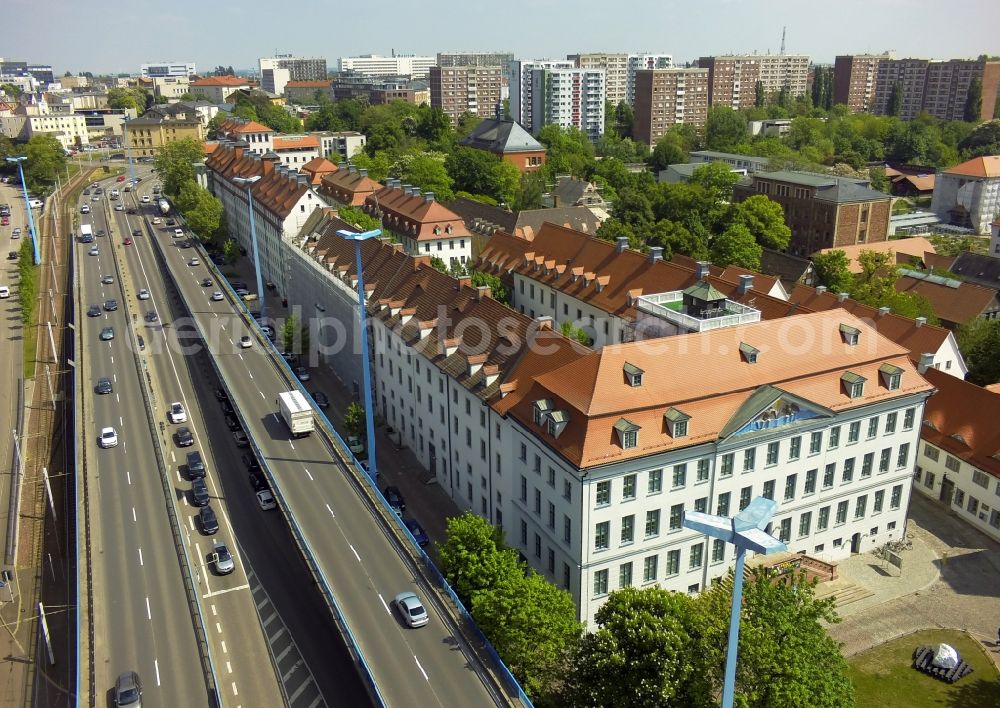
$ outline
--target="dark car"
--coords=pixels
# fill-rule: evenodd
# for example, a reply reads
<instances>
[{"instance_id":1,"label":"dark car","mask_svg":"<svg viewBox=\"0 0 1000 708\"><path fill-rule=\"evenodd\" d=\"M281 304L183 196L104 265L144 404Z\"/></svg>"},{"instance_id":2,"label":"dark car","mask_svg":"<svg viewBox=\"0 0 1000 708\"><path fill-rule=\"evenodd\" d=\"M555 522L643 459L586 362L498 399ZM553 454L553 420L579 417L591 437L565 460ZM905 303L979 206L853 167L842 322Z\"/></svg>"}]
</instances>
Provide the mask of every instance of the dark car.
<instances>
[{"instance_id":1,"label":"dark car","mask_svg":"<svg viewBox=\"0 0 1000 708\"><path fill-rule=\"evenodd\" d=\"M270 489L268 482L261 471L259 469L255 470L251 470L248 475L248 479L255 492Z\"/></svg>"},{"instance_id":2,"label":"dark car","mask_svg":"<svg viewBox=\"0 0 1000 708\"><path fill-rule=\"evenodd\" d=\"M204 287L209 287L213 285L214 284L212 279L210 278L205 278L201 281L201 285Z\"/></svg>"},{"instance_id":3,"label":"dark car","mask_svg":"<svg viewBox=\"0 0 1000 708\"><path fill-rule=\"evenodd\" d=\"M148 311L144 317L146 322L150 323L158 321L158 314L154 311Z\"/></svg>"},{"instance_id":4,"label":"dark car","mask_svg":"<svg viewBox=\"0 0 1000 708\"><path fill-rule=\"evenodd\" d=\"M405 502L400 490L396 487L391 485L384 488L383 494L387 503L397 515L402 516L402 512L405 511Z\"/></svg>"},{"instance_id":5,"label":"dark car","mask_svg":"<svg viewBox=\"0 0 1000 708\"><path fill-rule=\"evenodd\" d=\"M188 447L194 444L194 440L191 431L186 427L181 427L177 429L176 437L177 445L181 447Z\"/></svg>"},{"instance_id":6,"label":"dark car","mask_svg":"<svg viewBox=\"0 0 1000 708\"><path fill-rule=\"evenodd\" d=\"M85 188L82 193L83 195L88 196L91 194L91 190L89 188Z\"/></svg>"},{"instance_id":7,"label":"dark car","mask_svg":"<svg viewBox=\"0 0 1000 708\"><path fill-rule=\"evenodd\" d=\"M255 455L251 454L245 454L241 456L241 460L244 466L250 471L260 470L260 464Z\"/></svg>"},{"instance_id":8,"label":"dark car","mask_svg":"<svg viewBox=\"0 0 1000 708\"><path fill-rule=\"evenodd\" d=\"M224 390L218 387L215 391L215 396L218 401L224 401L228 400L228 396Z\"/></svg>"},{"instance_id":9,"label":"dark car","mask_svg":"<svg viewBox=\"0 0 1000 708\"><path fill-rule=\"evenodd\" d=\"M176 221L172 218L168 218L166 222L166 226L175 226Z\"/></svg>"},{"instance_id":10,"label":"dark car","mask_svg":"<svg viewBox=\"0 0 1000 708\"><path fill-rule=\"evenodd\" d=\"M92 305L88 308L87 315L89 317L101 317L102 313L101 307L97 305Z\"/></svg>"},{"instance_id":11,"label":"dark car","mask_svg":"<svg viewBox=\"0 0 1000 708\"><path fill-rule=\"evenodd\" d=\"M429 543L429 539L426 533L417 521L413 519L404 519L403 522L420 547L424 547Z\"/></svg>"},{"instance_id":12,"label":"dark car","mask_svg":"<svg viewBox=\"0 0 1000 708\"><path fill-rule=\"evenodd\" d=\"M329 400L325 393L321 391L312 391L312 396L316 403L320 408L325 409L329 407Z\"/></svg>"},{"instance_id":13,"label":"dark car","mask_svg":"<svg viewBox=\"0 0 1000 708\"><path fill-rule=\"evenodd\" d=\"M106 236L106 233L104 229L99 229L95 232L95 236L100 237Z\"/></svg>"},{"instance_id":14,"label":"dark car","mask_svg":"<svg viewBox=\"0 0 1000 708\"><path fill-rule=\"evenodd\" d=\"M142 236L142 232L141 229L135 228L137 229L133 229L132 234L133 237L138 237Z\"/></svg>"},{"instance_id":15,"label":"dark car","mask_svg":"<svg viewBox=\"0 0 1000 708\"><path fill-rule=\"evenodd\" d=\"M217 533L219 529L218 519L214 511L210 505L202 506L199 512L198 519L202 532L206 535L211 535Z\"/></svg>"},{"instance_id":16,"label":"dark car","mask_svg":"<svg viewBox=\"0 0 1000 708\"><path fill-rule=\"evenodd\" d=\"M203 459L201 453L197 451L194 451L186 454L186 461L188 477L192 479L205 477L206 471Z\"/></svg>"},{"instance_id":17,"label":"dark car","mask_svg":"<svg viewBox=\"0 0 1000 708\"><path fill-rule=\"evenodd\" d=\"M119 675L116 680L114 691L114 704L116 708L123 708L128 707L141 708L141 703L142 687L140 679L137 673L133 671L127 671Z\"/></svg>"},{"instance_id":18,"label":"dark car","mask_svg":"<svg viewBox=\"0 0 1000 708\"><path fill-rule=\"evenodd\" d=\"M126 211L127 214L133 215L137 213L137 210L133 207L129 207Z\"/></svg>"},{"instance_id":19,"label":"dark car","mask_svg":"<svg viewBox=\"0 0 1000 708\"><path fill-rule=\"evenodd\" d=\"M95 389L97 393L102 395L109 394L113 392L113 387L112 383L110 379L106 377L101 377L98 381Z\"/></svg>"},{"instance_id":20,"label":"dark car","mask_svg":"<svg viewBox=\"0 0 1000 708\"><path fill-rule=\"evenodd\" d=\"M109 312L118 310L118 302L114 299L108 299L104 304L104 309Z\"/></svg>"},{"instance_id":21,"label":"dark car","mask_svg":"<svg viewBox=\"0 0 1000 708\"><path fill-rule=\"evenodd\" d=\"M18 256L17 252L15 251L9 251L8 256L8 260L17 260Z\"/></svg>"},{"instance_id":22,"label":"dark car","mask_svg":"<svg viewBox=\"0 0 1000 708\"><path fill-rule=\"evenodd\" d=\"M238 420L235 416L230 414L225 416L225 422L227 426L230 431L235 431L240 430L242 426L240 424Z\"/></svg>"},{"instance_id":23,"label":"dark car","mask_svg":"<svg viewBox=\"0 0 1000 708\"><path fill-rule=\"evenodd\" d=\"M210 502L210 497L206 482L203 478L195 478L192 482L191 492L192 502L195 506L200 507L207 506Z\"/></svg>"},{"instance_id":24,"label":"dark car","mask_svg":"<svg viewBox=\"0 0 1000 708\"><path fill-rule=\"evenodd\" d=\"M228 399L226 399L221 401L221 407L224 414L230 416L235 416L235 411L231 403Z\"/></svg>"}]
</instances>

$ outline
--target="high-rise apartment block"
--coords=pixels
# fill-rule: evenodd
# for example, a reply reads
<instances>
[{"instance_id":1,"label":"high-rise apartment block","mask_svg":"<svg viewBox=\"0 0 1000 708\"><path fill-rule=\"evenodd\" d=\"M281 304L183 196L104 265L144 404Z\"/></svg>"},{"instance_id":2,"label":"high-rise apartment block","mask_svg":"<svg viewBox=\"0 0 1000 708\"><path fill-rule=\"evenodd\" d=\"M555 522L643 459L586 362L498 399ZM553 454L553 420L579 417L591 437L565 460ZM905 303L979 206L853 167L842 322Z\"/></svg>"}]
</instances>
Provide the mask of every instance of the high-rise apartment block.
<instances>
[{"instance_id":1,"label":"high-rise apartment block","mask_svg":"<svg viewBox=\"0 0 1000 708\"><path fill-rule=\"evenodd\" d=\"M583 54L567 55L567 60L571 60L577 68L586 69L600 69L605 71L606 100L616 106L620 103L627 101L629 55L624 53L587 53Z\"/></svg>"},{"instance_id":2,"label":"high-rise apartment block","mask_svg":"<svg viewBox=\"0 0 1000 708\"><path fill-rule=\"evenodd\" d=\"M701 57L698 62L699 67L709 69L709 102L711 106L726 106L737 110L750 108L755 105L758 81L766 97L785 89L793 97L803 95L807 92L809 57L804 55L736 55Z\"/></svg>"},{"instance_id":3,"label":"high-rise apartment block","mask_svg":"<svg viewBox=\"0 0 1000 708\"><path fill-rule=\"evenodd\" d=\"M431 106L442 109L454 123L462 116L466 112L483 117L494 117L501 102L501 92L504 74L501 65L485 66L468 65L445 67L436 66L430 68L430 88Z\"/></svg>"},{"instance_id":4,"label":"high-rise apartment block","mask_svg":"<svg viewBox=\"0 0 1000 708\"><path fill-rule=\"evenodd\" d=\"M437 54L437 67L458 67L473 66L486 67L501 66L504 78L509 77L510 67L514 60L514 53L504 52L450 52Z\"/></svg>"},{"instance_id":5,"label":"high-rise apartment block","mask_svg":"<svg viewBox=\"0 0 1000 708\"><path fill-rule=\"evenodd\" d=\"M533 135L537 136L543 125L556 124L564 128L577 127L588 135L594 141L604 133L605 98L605 70L576 68L571 60L516 61L512 64L510 94L510 115Z\"/></svg>"},{"instance_id":6,"label":"high-rise apartment block","mask_svg":"<svg viewBox=\"0 0 1000 708\"><path fill-rule=\"evenodd\" d=\"M436 65L437 58L433 56L397 56L387 57L376 55L363 55L356 57L340 57L338 64L340 72L350 71L368 76L387 77L409 76L411 78L427 78L431 67Z\"/></svg>"},{"instance_id":7,"label":"high-rise apartment block","mask_svg":"<svg viewBox=\"0 0 1000 708\"><path fill-rule=\"evenodd\" d=\"M512 119L519 123L529 132L533 132L531 125L532 81L532 72L537 69L574 69L574 62L567 60L517 60L512 62L509 77L509 112Z\"/></svg>"},{"instance_id":8,"label":"high-rise apartment block","mask_svg":"<svg viewBox=\"0 0 1000 708\"><path fill-rule=\"evenodd\" d=\"M644 70L666 69L674 67L672 55L668 54L628 54L627 68L626 103L634 105L636 87L635 80L637 71Z\"/></svg>"},{"instance_id":9,"label":"high-rise apartment block","mask_svg":"<svg viewBox=\"0 0 1000 708\"><path fill-rule=\"evenodd\" d=\"M681 123L703 126L707 120L708 98L708 70L699 68L690 69L671 68L669 69L638 70L635 76L634 125L634 138L652 146L675 124Z\"/></svg>"},{"instance_id":10,"label":"high-rise apartment block","mask_svg":"<svg viewBox=\"0 0 1000 708\"><path fill-rule=\"evenodd\" d=\"M185 78L196 75L196 66L195 62L158 62L152 63L141 64L140 69L141 77L145 79L151 78L168 77L181 77Z\"/></svg>"},{"instance_id":11,"label":"high-rise apartment block","mask_svg":"<svg viewBox=\"0 0 1000 708\"><path fill-rule=\"evenodd\" d=\"M317 57L295 57L291 55L277 55L273 57L259 59L259 68L263 77L265 70L284 69L288 71L288 80L295 81L313 81L327 79L327 64L325 58Z\"/></svg>"},{"instance_id":12,"label":"high-rise apartment block","mask_svg":"<svg viewBox=\"0 0 1000 708\"><path fill-rule=\"evenodd\" d=\"M879 55L844 55L836 57L834 68L834 85L833 100L835 104L845 104L851 112L866 112L872 110L874 103L878 66L881 61L891 58L889 53Z\"/></svg>"},{"instance_id":13,"label":"high-rise apartment block","mask_svg":"<svg viewBox=\"0 0 1000 708\"><path fill-rule=\"evenodd\" d=\"M995 107L1000 79L1000 62L968 59L940 60L884 58L878 62L872 111L880 115L894 114L905 120L913 119L921 111L943 120L963 120L970 85L977 78L982 84L981 120L992 120L995 116Z\"/></svg>"}]
</instances>

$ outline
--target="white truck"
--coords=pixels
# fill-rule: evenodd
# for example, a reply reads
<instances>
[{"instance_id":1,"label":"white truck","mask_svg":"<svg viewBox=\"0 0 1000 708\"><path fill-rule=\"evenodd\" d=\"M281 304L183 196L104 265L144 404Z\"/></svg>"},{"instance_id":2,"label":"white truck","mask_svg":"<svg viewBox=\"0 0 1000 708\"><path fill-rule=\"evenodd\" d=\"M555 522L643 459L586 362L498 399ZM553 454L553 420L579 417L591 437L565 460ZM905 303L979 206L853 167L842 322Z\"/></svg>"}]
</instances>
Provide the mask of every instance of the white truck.
<instances>
[{"instance_id":1,"label":"white truck","mask_svg":"<svg viewBox=\"0 0 1000 708\"><path fill-rule=\"evenodd\" d=\"M157 203L161 214L166 216L170 211L170 206L169 202L165 199L159 199Z\"/></svg>"},{"instance_id":2,"label":"white truck","mask_svg":"<svg viewBox=\"0 0 1000 708\"><path fill-rule=\"evenodd\" d=\"M301 392L296 390L279 393L278 403L281 415L288 427L294 439L308 436L314 429L314 421L312 409Z\"/></svg>"}]
</instances>

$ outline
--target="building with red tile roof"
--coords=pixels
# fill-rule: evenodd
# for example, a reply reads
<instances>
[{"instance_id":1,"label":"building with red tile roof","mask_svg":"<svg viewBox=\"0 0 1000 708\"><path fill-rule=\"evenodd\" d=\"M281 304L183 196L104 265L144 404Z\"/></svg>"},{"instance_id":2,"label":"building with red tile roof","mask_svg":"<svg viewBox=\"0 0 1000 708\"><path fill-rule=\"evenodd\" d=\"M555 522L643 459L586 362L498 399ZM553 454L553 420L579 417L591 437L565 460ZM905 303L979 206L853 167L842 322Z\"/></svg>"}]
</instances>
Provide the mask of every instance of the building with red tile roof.
<instances>
[{"instance_id":1,"label":"building with red tile roof","mask_svg":"<svg viewBox=\"0 0 1000 708\"><path fill-rule=\"evenodd\" d=\"M937 173L931 205L931 209L944 223L970 229L975 233L984 235L990 233L990 226L1000 211L1000 156L980 156Z\"/></svg>"},{"instance_id":2,"label":"building with red tile roof","mask_svg":"<svg viewBox=\"0 0 1000 708\"><path fill-rule=\"evenodd\" d=\"M1000 428L995 424L1000 417L1000 393L932 370L924 375L937 391L927 402L921 429L922 448L917 460L917 474L912 486L928 497L939 502L966 523L1000 542Z\"/></svg>"},{"instance_id":3,"label":"building with red tile roof","mask_svg":"<svg viewBox=\"0 0 1000 708\"><path fill-rule=\"evenodd\" d=\"M997 289L923 272L900 269L901 276L894 284L897 292L915 294L925 298L944 327L953 330L964 324L968 324L979 318L994 319L1000 316L1000 302Z\"/></svg>"},{"instance_id":4,"label":"building with red tile roof","mask_svg":"<svg viewBox=\"0 0 1000 708\"><path fill-rule=\"evenodd\" d=\"M316 158L320 157L320 144L318 139L311 135L297 135L275 134L272 139L272 149L281 159L282 163L289 167L296 169Z\"/></svg>"},{"instance_id":5,"label":"building with red tile roof","mask_svg":"<svg viewBox=\"0 0 1000 708\"><path fill-rule=\"evenodd\" d=\"M338 165L338 170L324 175L321 179L319 190L331 203L347 206L362 207L368 196L383 188L381 184L368 176L367 169L356 167L341 161Z\"/></svg>"},{"instance_id":6,"label":"building with red tile roof","mask_svg":"<svg viewBox=\"0 0 1000 708\"><path fill-rule=\"evenodd\" d=\"M218 104L228 102L231 96L239 90L250 90L251 82L243 78L232 76L210 76L191 80L189 85L192 93L205 95L209 101Z\"/></svg>"},{"instance_id":7,"label":"building with red tile roof","mask_svg":"<svg viewBox=\"0 0 1000 708\"><path fill-rule=\"evenodd\" d=\"M335 164L324 158L317 157L300 166L300 171L307 173L310 177L310 183L317 188L321 185L322 176L336 172L338 168Z\"/></svg>"},{"instance_id":8,"label":"building with red tile roof","mask_svg":"<svg viewBox=\"0 0 1000 708\"><path fill-rule=\"evenodd\" d=\"M273 141L276 135L276 131L258 122L231 116L223 121L217 129L219 138L236 142L241 140L247 143L247 151L258 156L273 151Z\"/></svg>"}]
</instances>

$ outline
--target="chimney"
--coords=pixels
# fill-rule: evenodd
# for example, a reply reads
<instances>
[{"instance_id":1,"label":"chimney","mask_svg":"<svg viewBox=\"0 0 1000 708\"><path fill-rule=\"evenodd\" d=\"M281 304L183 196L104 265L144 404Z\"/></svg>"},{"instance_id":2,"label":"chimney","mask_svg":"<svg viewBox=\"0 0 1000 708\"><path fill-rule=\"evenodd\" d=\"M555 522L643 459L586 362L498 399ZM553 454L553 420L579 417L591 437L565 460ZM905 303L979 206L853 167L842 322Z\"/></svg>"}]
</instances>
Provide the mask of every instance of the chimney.
<instances>
[{"instance_id":1,"label":"chimney","mask_svg":"<svg viewBox=\"0 0 1000 708\"><path fill-rule=\"evenodd\" d=\"M359 175L362 177L367 177L368 175L368 170L363 168L358 170Z\"/></svg>"},{"instance_id":2,"label":"chimney","mask_svg":"<svg viewBox=\"0 0 1000 708\"><path fill-rule=\"evenodd\" d=\"M739 275L739 282L737 292L740 295L744 295L752 289L754 276L747 274Z\"/></svg>"},{"instance_id":3,"label":"chimney","mask_svg":"<svg viewBox=\"0 0 1000 708\"><path fill-rule=\"evenodd\" d=\"M621 253L628 247L629 243L629 239L626 237L617 237L616 253Z\"/></svg>"},{"instance_id":4,"label":"chimney","mask_svg":"<svg viewBox=\"0 0 1000 708\"><path fill-rule=\"evenodd\" d=\"M264 155L261 159L262 164L263 176L269 175L273 172L275 165L281 160L277 156L269 152Z\"/></svg>"},{"instance_id":5,"label":"chimney","mask_svg":"<svg viewBox=\"0 0 1000 708\"><path fill-rule=\"evenodd\" d=\"M343 170L348 169L348 163L345 161L342 161L338 162L337 166L339 170Z\"/></svg>"},{"instance_id":6,"label":"chimney","mask_svg":"<svg viewBox=\"0 0 1000 708\"><path fill-rule=\"evenodd\" d=\"M537 330L540 331L552 331L554 322L552 316L539 316L534 320L538 323Z\"/></svg>"},{"instance_id":7,"label":"chimney","mask_svg":"<svg viewBox=\"0 0 1000 708\"><path fill-rule=\"evenodd\" d=\"M461 290L462 288L467 287L471 287L471 276L461 276L456 278L457 282L457 289Z\"/></svg>"},{"instance_id":8,"label":"chimney","mask_svg":"<svg viewBox=\"0 0 1000 708\"><path fill-rule=\"evenodd\" d=\"M435 197L434 192L430 191L426 191L423 196L425 202L430 203L434 202Z\"/></svg>"},{"instance_id":9,"label":"chimney","mask_svg":"<svg viewBox=\"0 0 1000 708\"><path fill-rule=\"evenodd\" d=\"M837 295L837 299L838 303L842 303L846 301L850 295L846 292L839 292Z\"/></svg>"},{"instance_id":10,"label":"chimney","mask_svg":"<svg viewBox=\"0 0 1000 708\"><path fill-rule=\"evenodd\" d=\"M879 308L878 313L879 313L879 317L883 317L889 314L892 308L885 306Z\"/></svg>"},{"instance_id":11,"label":"chimney","mask_svg":"<svg viewBox=\"0 0 1000 708\"><path fill-rule=\"evenodd\" d=\"M918 366L918 372L922 374L926 372L930 368L933 366L933 353L925 353L927 352L921 354Z\"/></svg>"},{"instance_id":12,"label":"chimney","mask_svg":"<svg viewBox=\"0 0 1000 708\"><path fill-rule=\"evenodd\" d=\"M915 318L915 328L919 328L923 326L927 321L927 317L920 316Z\"/></svg>"},{"instance_id":13,"label":"chimney","mask_svg":"<svg viewBox=\"0 0 1000 708\"><path fill-rule=\"evenodd\" d=\"M348 166L348 174L352 174L357 172L357 168L353 165Z\"/></svg>"},{"instance_id":14,"label":"chimney","mask_svg":"<svg viewBox=\"0 0 1000 708\"><path fill-rule=\"evenodd\" d=\"M818 286L817 286L815 290L817 295L821 295L827 292L827 287L822 285Z\"/></svg>"},{"instance_id":15,"label":"chimney","mask_svg":"<svg viewBox=\"0 0 1000 708\"><path fill-rule=\"evenodd\" d=\"M418 187L413 187L411 190L411 195L415 197L420 198L421 196L421 191Z\"/></svg>"},{"instance_id":16,"label":"chimney","mask_svg":"<svg viewBox=\"0 0 1000 708\"><path fill-rule=\"evenodd\" d=\"M476 286L477 294L477 300L481 301L483 299L491 296L491 290L490 286Z\"/></svg>"},{"instance_id":17,"label":"chimney","mask_svg":"<svg viewBox=\"0 0 1000 708\"><path fill-rule=\"evenodd\" d=\"M652 263L662 260L663 248L661 247L650 247L648 257L649 262Z\"/></svg>"},{"instance_id":18,"label":"chimney","mask_svg":"<svg viewBox=\"0 0 1000 708\"><path fill-rule=\"evenodd\" d=\"M705 261L696 261L696 267L695 276L697 281L701 281L710 274L710 263Z\"/></svg>"},{"instance_id":19,"label":"chimney","mask_svg":"<svg viewBox=\"0 0 1000 708\"><path fill-rule=\"evenodd\" d=\"M234 144L232 148L235 154L235 157L237 160L242 159L245 151L245 143L239 142Z\"/></svg>"}]
</instances>

